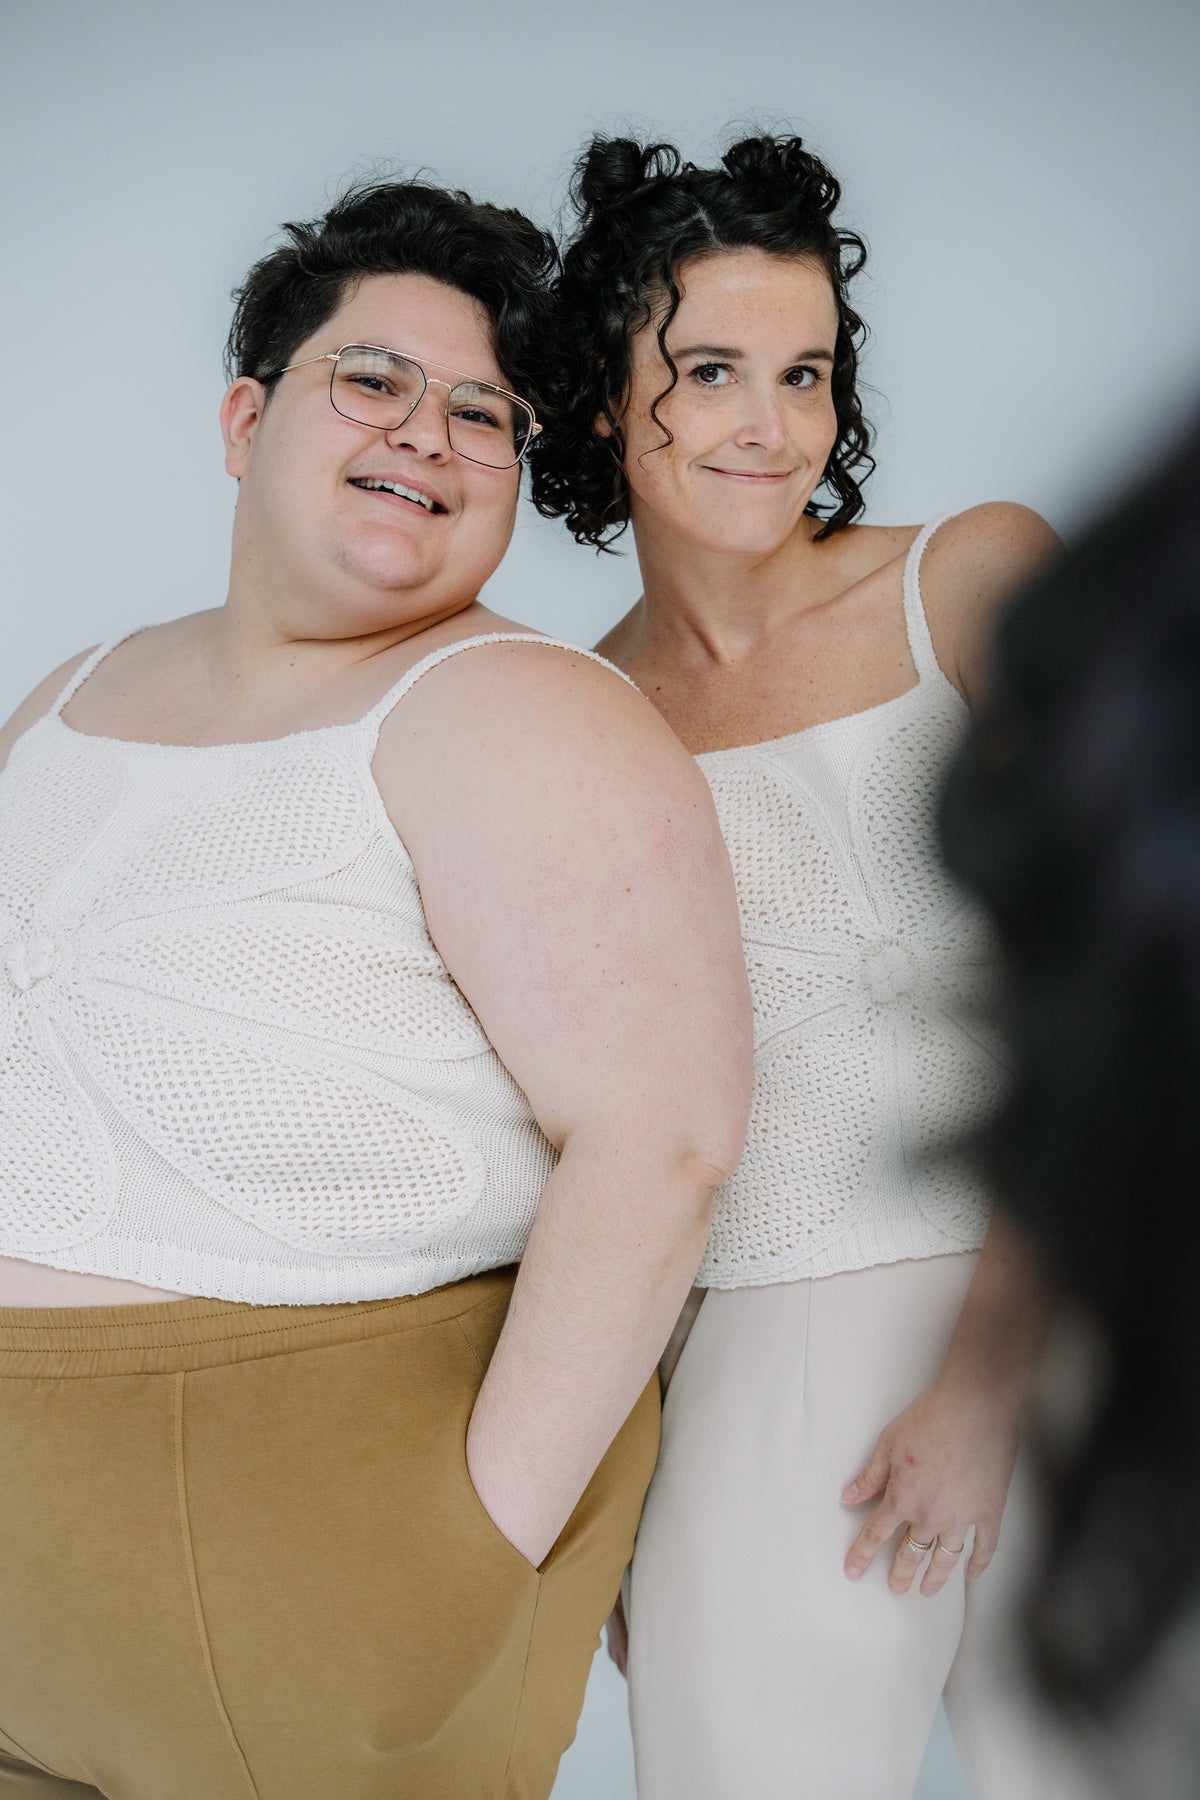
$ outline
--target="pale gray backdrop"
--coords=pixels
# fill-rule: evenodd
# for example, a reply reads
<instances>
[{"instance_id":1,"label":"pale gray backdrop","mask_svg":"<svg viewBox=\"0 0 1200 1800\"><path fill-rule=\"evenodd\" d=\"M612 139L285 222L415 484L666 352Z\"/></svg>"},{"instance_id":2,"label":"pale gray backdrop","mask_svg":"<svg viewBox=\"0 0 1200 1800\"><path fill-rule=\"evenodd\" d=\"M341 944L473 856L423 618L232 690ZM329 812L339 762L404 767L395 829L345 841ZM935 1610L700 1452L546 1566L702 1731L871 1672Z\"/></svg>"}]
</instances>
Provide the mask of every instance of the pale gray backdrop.
<instances>
[{"instance_id":1,"label":"pale gray backdrop","mask_svg":"<svg viewBox=\"0 0 1200 1800\"><path fill-rule=\"evenodd\" d=\"M229 289L281 219L318 212L343 178L378 166L429 167L448 182L551 218L560 204L572 150L592 128L640 127L708 157L734 127L758 120L798 128L831 160L846 184L846 218L864 230L874 254L859 300L875 331L867 363L882 464L868 491L874 520L912 521L995 496L1026 501L1068 532L1144 456L1200 391L1200 247L1194 222L1200 130L1194 99L1200 30L1195 0L1005 0L864 0L839 8L806 0L612 0L576 7L559 0L334 6L229 0L5 0L0 15L0 185L4 239L0 574L6 601L0 653L0 715L67 654L119 629L221 601L233 491L222 470L216 416ZM528 513L487 598L502 610L568 637L592 641L638 592L632 559L597 559ZM618 1680L597 1669L578 1743L564 1764L555 1800L631 1800L633 1783ZM940 1727L922 1778L921 1800L950 1800L966 1791Z\"/></svg>"}]
</instances>

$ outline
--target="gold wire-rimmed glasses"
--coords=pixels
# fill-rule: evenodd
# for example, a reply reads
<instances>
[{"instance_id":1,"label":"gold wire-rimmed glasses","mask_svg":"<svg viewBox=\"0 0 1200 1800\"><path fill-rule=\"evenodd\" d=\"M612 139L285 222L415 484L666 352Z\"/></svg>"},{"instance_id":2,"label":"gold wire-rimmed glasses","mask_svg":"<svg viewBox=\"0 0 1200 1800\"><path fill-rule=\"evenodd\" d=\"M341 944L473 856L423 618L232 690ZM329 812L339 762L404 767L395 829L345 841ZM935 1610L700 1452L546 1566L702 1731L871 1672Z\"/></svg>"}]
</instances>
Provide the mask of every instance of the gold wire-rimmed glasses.
<instances>
[{"instance_id":1,"label":"gold wire-rimmed glasses","mask_svg":"<svg viewBox=\"0 0 1200 1800\"><path fill-rule=\"evenodd\" d=\"M383 346L350 343L333 352L288 365L260 378L267 382L295 369L323 362L331 363L329 391L331 404L342 417L381 431L396 430L413 414L430 384L447 389L444 412L451 449L466 459L498 470L518 465L542 429L530 404L507 390L448 369L457 379L452 383L428 375L421 361Z\"/></svg>"}]
</instances>

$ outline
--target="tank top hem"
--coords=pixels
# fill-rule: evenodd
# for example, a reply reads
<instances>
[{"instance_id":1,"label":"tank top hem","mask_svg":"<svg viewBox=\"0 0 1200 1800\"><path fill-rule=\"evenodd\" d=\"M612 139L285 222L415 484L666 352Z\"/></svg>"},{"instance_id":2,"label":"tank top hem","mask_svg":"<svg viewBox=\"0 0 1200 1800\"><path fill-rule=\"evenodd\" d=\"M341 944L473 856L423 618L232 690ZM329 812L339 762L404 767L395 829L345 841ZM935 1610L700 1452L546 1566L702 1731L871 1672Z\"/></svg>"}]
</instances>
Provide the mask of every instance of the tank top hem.
<instances>
[{"instance_id":1,"label":"tank top hem","mask_svg":"<svg viewBox=\"0 0 1200 1800\"><path fill-rule=\"evenodd\" d=\"M403 1265L385 1258L346 1259L347 1267L272 1264L270 1300L262 1299L259 1266L235 1259L179 1250L169 1245L131 1245L108 1235L72 1251L12 1253L17 1260L63 1272L104 1277L171 1291L190 1299L208 1299L259 1306L294 1306L335 1305L413 1297L513 1264L521 1258L524 1232L508 1245L493 1245L488 1254L441 1254L419 1261L410 1250Z\"/></svg>"},{"instance_id":2,"label":"tank top hem","mask_svg":"<svg viewBox=\"0 0 1200 1800\"><path fill-rule=\"evenodd\" d=\"M978 1230L962 1238L929 1228L901 1247L893 1223L863 1221L821 1249L803 1256L749 1257L737 1262L722 1256L719 1267L709 1269L705 1258L694 1281L697 1287L724 1291L817 1279L865 1268L911 1261L924 1261L941 1255L979 1252L986 1234L986 1218Z\"/></svg>"}]
</instances>

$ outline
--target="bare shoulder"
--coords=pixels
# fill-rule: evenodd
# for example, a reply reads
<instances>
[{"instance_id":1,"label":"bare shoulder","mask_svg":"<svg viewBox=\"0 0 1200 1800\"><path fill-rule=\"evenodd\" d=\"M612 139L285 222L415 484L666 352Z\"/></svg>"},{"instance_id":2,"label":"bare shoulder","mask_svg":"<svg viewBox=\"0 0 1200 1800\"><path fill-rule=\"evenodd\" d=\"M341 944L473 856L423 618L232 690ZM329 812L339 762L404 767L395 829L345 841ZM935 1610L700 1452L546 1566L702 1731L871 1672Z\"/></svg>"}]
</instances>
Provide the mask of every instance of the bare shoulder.
<instances>
[{"instance_id":1,"label":"bare shoulder","mask_svg":"<svg viewBox=\"0 0 1200 1800\"><path fill-rule=\"evenodd\" d=\"M1007 592L1029 579L1062 550L1061 542L1051 526L1034 510L1014 502L990 502L969 508L942 523L929 540L921 565L921 585L928 599L933 590L954 586L975 593Z\"/></svg>"},{"instance_id":2,"label":"bare shoulder","mask_svg":"<svg viewBox=\"0 0 1200 1800\"><path fill-rule=\"evenodd\" d=\"M941 523L928 542L920 566L921 597L939 663L970 703L977 699L984 683L991 644L998 617L1010 598L1062 553L1062 543L1050 525L1035 511L1018 503L992 502L967 509Z\"/></svg>"},{"instance_id":3,"label":"bare shoulder","mask_svg":"<svg viewBox=\"0 0 1200 1800\"><path fill-rule=\"evenodd\" d=\"M525 742L559 746L600 731L623 743L657 741L673 747L678 742L640 691L615 667L579 646L549 644L530 633L529 640L479 644L445 658L418 681L385 722L384 736L397 743L434 734L443 741L450 733L474 744L491 736L498 745ZM690 762L680 745L679 755Z\"/></svg>"},{"instance_id":4,"label":"bare shoulder","mask_svg":"<svg viewBox=\"0 0 1200 1800\"><path fill-rule=\"evenodd\" d=\"M583 650L531 642L483 644L445 659L416 683L386 720L374 764L375 779L393 822L412 851L445 833L447 820L478 833L480 808L488 808L493 820L510 819L517 834L545 826L576 846L586 832L633 829L636 818L665 808L677 817L705 812L712 802L698 767L649 701L622 675Z\"/></svg>"},{"instance_id":5,"label":"bare shoulder","mask_svg":"<svg viewBox=\"0 0 1200 1800\"><path fill-rule=\"evenodd\" d=\"M39 719L52 708L59 695L92 652L93 647L73 656L48 675L21 703L0 730L0 770L4 767L14 744Z\"/></svg>"}]
</instances>

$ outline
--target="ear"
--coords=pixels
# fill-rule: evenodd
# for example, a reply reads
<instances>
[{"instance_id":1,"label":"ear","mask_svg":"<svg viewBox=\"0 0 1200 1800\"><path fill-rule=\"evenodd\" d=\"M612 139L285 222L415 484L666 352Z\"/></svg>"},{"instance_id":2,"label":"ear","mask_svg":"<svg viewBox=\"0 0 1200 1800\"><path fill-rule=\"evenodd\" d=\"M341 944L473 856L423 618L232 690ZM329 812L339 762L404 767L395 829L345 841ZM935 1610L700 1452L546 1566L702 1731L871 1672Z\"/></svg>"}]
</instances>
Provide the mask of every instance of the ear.
<instances>
[{"instance_id":1,"label":"ear","mask_svg":"<svg viewBox=\"0 0 1200 1800\"><path fill-rule=\"evenodd\" d=\"M223 398L220 410L220 420L225 449L225 468L230 475L240 479L247 469L253 437L264 413L266 401L266 391L262 383L243 375L232 383Z\"/></svg>"},{"instance_id":2,"label":"ear","mask_svg":"<svg viewBox=\"0 0 1200 1800\"><path fill-rule=\"evenodd\" d=\"M608 413L602 410L595 415L593 421L593 432L603 439L611 438L614 428L609 416L619 424L623 421L627 408L627 397L612 393L608 397Z\"/></svg>"},{"instance_id":3,"label":"ear","mask_svg":"<svg viewBox=\"0 0 1200 1800\"><path fill-rule=\"evenodd\" d=\"M613 428L606 413L602 410L593 418L593 430L596 435L604 439L611 437ZM619 395L610 394L608 398L608 411L618 420L624 410ZM599 360L598 367L602 372L606 367L606 362L603 358Z\"/></svg>"}]
</instances>

